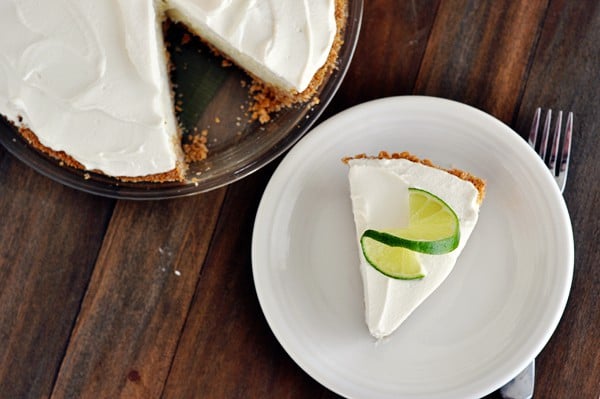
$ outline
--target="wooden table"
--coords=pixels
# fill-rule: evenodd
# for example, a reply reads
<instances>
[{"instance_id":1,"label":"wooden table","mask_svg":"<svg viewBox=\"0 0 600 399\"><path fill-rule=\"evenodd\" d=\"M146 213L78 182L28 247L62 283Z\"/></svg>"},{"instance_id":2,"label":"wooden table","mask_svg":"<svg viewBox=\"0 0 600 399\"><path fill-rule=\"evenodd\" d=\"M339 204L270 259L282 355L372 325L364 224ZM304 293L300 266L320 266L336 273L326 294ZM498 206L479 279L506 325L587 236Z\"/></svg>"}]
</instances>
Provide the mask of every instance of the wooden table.
<instances>
[{"instance_id":1,"label":"wooden table","mask_svg":"<svg viewBox=\"0 0 600 399\"><path fill-rule=\"evenodd\" d=\"M259 306L252 279L250 252L253 222L260 198L277 162L228 187L188 198L154 202L117 201L81 193L40 176L0 147L0 398L159 398L332 398L338 396L318 384L292 361L271 333ZM419 1L366 0L362 32L353 62L344 83L323 117L330 116L355 104L384 96L421 94L454 99L487 111L525 136L535 106L575 111L575 128L572 162L565 197L572 220L576 247L574 279L566 310L554 335L536 360L536 398L597 398L600 394L600 249L598 242L600 211L600 57L600 4L596 1L541 0L517 1L425 0Z\"/></svg>"}]
</instances>

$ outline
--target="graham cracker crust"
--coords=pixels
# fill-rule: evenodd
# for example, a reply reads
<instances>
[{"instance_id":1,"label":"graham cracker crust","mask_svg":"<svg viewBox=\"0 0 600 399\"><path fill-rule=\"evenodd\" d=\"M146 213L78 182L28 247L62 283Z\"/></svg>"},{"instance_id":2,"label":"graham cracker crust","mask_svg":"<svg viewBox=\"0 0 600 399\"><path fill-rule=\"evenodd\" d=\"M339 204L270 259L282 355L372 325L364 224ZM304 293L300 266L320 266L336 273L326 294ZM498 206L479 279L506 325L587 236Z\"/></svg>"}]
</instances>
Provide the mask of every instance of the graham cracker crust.
<instances>
[{"instance_id":1,"label":"graham cracker crust","mask_svg":"<svg viewBox=\"0 0 600 399\"><path fill-rule=\"evenodd\" d=\"M344 157L341 161L347 164L351 159L405 159L412 162L418 163L444 171L458 177L463 180L470 182L478 190L478 203L481 204L485 196L485 188L486 184L484 180L460 169L452 168L450 169L441 167L436 165L428 159L422 159L408 152L394 152L390 154L386 151L380 151L377 156L370 156L364 153L353 156Z\"/></svg>"}]
</instances>

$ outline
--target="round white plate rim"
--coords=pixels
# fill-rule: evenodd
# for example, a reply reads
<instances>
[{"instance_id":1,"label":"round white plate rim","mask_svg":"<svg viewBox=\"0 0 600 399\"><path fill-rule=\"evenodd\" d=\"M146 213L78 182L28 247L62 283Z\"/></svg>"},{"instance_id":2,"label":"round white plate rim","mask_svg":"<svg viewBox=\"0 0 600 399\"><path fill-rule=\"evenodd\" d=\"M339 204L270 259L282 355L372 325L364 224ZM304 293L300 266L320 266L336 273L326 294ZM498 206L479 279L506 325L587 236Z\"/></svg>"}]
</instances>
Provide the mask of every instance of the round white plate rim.
<instances>
[{"instance_id":1,"label":"round white plate rim","mask_svg":"<svg viewBox=\"0 0 600 399\"><path fill-rule=\"evenodd\" d=\"M477 109L455 101L432 97L420 96L400 96L380 99L360 104L342 112L321 123L305 136L284 158L273 175L264 193L257 212L253 235L252 250L252 261L255 286L261 307L271 329L284 348L297 364L320 383L339 394L350 397L357 395L356 387L340 386L338 382L330 381L313 359L306 359L302 354L300 349L293 346L280 323L273 315L274 307L278 305L270 298L268 283L265 279L268 274L269 265L264 264L269 261L263 256L269 229L273 222L273 202L286 188L293 179L294 172L291 168L305 155L324 141L335 139L336 128L346 120L359 117L366 118L379 115L382 109L405 112L407 107L416 107L426 110L444 109L454 111L458 122L471 118L490 126L489 130L500 136L494 139L509 142L516 152L527 158L536 177L558 211L554 222L560 231L563 256L560 270L564 282L555 293L555 306L542 332L537 332L536 342L530 344L518 363L514 363L510 371L505 371L502 376L496 376L494 381L487 381L484 386L475 384L469 393L475 397L484 395L496 389L511 378L542 350L557 326L566 304L572 278L573 252L573 243L571 225L565 203L552 178L539 158L514 131L495 118Z\"/></svg>"}]
</instances>

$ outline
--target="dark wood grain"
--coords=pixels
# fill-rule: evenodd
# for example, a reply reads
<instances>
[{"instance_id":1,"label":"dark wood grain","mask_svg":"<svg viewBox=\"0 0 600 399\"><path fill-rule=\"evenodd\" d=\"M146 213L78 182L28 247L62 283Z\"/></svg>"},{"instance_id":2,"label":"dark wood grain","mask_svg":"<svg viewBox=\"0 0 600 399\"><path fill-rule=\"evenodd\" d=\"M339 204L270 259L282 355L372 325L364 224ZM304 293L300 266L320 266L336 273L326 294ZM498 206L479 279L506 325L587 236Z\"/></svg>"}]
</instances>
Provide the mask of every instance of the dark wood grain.
<instances>
[{"instance_id":1,"label":"dark wood grain","mask_svg":"<svg viewBox=\"0 0 600 399\"><path fill-rule=\"evenodd\" d=\"M93 397L124 397L147 398L159 396L164 384L194 290L196 286L219 212L225 189L190 198L159 202L118 202L112 218L61 367L52 396L56 398Z\"/></svg>"},{"instance_id":2,"label":"dark wood grain","mask_svg":"<svg viewBox=\"0 0 600 399\"><path fill-rule=\"evenodd\" d=\"M354 57L343 84L325 114L324 118L356 104L381 97L411 94L414 84L440 0L411 1L370 0L365 3L362 28ZM379 42L383 45L372 45Z\"/></svg>"},{"instance_id":3,"label":"dark wood grain","mask_svg":"<svg viewBox=\"0 0 600 399\"><path fill-rule=\"evenodd\" d=\"M318 383L293 362L271 332L262 313L253 287L250 252L253 222L260 198L277 162L230 186L191 198L154 202L126 202L95 197L66 188L33 172L0 148L0 369L0 398L274 398L335 398L340 397ZM565 197L572 220L576 247L573 286L563 318L546 347L536 359L536 398L598 398L600 394L600 254L599 237L600 161L600 4L596 1L541 0L525 1L427 0L423 1L366 0L360 40L344 83L325 112L325 118L359 103L386 96L416 94L437 96L460 101L489 112L525 136L535 106L575 111L575 131L572 162ZM489 394L486 399L499 399L498 392Z\"/></svg>"},{"instance_id":4,"label":"dark wood grain","mask_svg":"<svg viewBox=\"0 0 600 399\"><path fill-rule=\"evenodd\" d=\"M112 210L114 201L91 196L62 186L34 172L0 149L0 343L0 397L5 398L43 397L48 396L69 340L69 336L95 263Z\"/></svg>"},{"instance_id":5,"label":"dark wood grain","mask_svg":"<svg viewBox=\"0 0 600 399\"><path fill-rule=\"evenodd\" d=\"M539 32L539 24L543 19L547 5L545 1L526 2L504 1L484 2L472 0L453 0L441 2L418 76L414 93L447 98L463 102L483 110L506 122L511 122L525 85L529 62L534 50Z\"/></svg>"},{"instance_id":6,"label":"dark wood grain","mask_svg":"<svg viewBox=\"0 0 600 399\"><path fill-rule=\"evenodd\" d=\"M560 397L561 393L568 392L570 397L585 398L597 398L600 394L600 260L600 246L596 240L600 235L600 211L597 206L600 200L600 164L598 157L600 150L600 112L598 95L600 88L600 3L591 1L584 5L567 1L552 1L547 14L519 114L518 131L526 132L535 107L541 107L574 112L575 117L574 136L572 145L573 153L565 195L572 222L576 246L575 255L575 270L571 293L568 305L556 332L538 358L536 380L536 391L539 398ZM577 22L577 29L572 29L573 20ZM581 379L580 374L591 377Z\"/></svg>"}]
</instances>

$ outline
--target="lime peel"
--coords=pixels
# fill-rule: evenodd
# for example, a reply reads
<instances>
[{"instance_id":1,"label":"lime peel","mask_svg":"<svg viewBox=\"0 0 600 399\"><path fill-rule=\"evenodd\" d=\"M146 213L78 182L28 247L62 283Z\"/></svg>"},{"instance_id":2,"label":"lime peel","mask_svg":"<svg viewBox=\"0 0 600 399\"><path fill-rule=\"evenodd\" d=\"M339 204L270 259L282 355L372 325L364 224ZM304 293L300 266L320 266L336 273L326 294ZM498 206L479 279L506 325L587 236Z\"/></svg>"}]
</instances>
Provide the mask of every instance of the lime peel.
<instances>
[{"instance_id":1,"label":"lime peel","mask_svg":"<svg viewBox=\"0 0 600 399\"><path fill-rule=\"evenodd\" d=\"M408 227L401 229L393 229L385 231L380 231L369 229L363 232L360 240L363 253L368 263L386 276L398 279L416 279L423 278L425 274L416 252L432 255L437 255L449 253L458 247L460 240L459 220L452 208L441 199L433 194L421 189L409 188L409 204L410 214Z\"/></svg>"}]
</instances>

